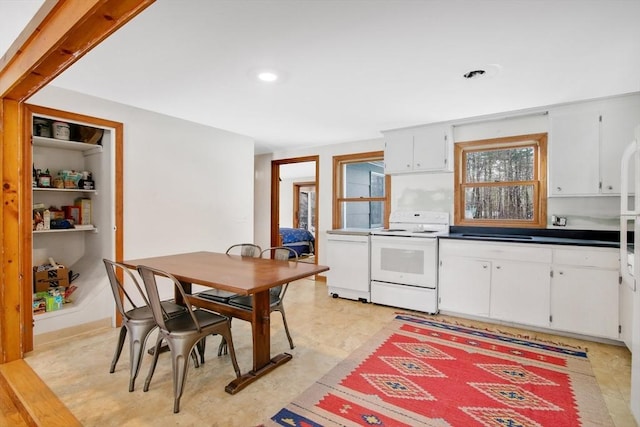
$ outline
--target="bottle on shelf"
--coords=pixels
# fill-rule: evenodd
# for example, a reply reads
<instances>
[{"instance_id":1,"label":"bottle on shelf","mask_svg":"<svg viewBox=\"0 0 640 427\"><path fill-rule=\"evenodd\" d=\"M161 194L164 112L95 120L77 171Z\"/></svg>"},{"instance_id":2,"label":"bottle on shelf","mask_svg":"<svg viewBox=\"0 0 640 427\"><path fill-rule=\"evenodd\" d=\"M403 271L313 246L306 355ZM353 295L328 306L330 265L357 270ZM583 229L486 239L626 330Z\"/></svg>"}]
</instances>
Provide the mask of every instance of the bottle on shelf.
<instances>
[{"instance_id":1,"label":"bottle on shelf","mask_svg":"<svg viewBox=\"0 0 640 427\"><path fill-rule=\"evenodd\" d=\"M46 188L50 188L51 186L51 176L48 168L47 170L46 168L45 172L40 174L38 178L38 186L41 187Z\"/></svg>"}]
</instances>

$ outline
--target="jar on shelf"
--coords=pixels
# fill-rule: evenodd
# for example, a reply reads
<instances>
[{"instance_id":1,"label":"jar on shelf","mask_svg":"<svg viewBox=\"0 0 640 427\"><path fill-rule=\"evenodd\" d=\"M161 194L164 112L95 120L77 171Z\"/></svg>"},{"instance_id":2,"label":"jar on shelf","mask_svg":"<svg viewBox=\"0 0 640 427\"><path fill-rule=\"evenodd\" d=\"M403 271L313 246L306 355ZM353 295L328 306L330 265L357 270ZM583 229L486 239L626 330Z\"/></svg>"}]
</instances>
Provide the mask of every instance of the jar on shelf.
<instances>
[{"instance_id":1,"label":"jar on shelf","mask_svg":"<svg viewBox=\"0 0 640 427\"><path fill-rule=\"evenodd\" d=\"M58 121L52 122L53 135L55 139L66 140L70 140L70 125L67 123Z\"/></svg>"},{"instance_id":2,"label":"jar on shelf","mask_svg":"<svg viewBox=\"0 0 640 427\"><path fill-rule=\"evenodd\" d=\"M33 118L33 131L36 136L51 138L51 125L49 119L39 118Z\"/></svg>"},{"instance_id":3,"label":"jar on shelf","mask_svg":"<svg viewBox=\"0 0 640 427\"><path fill-rule=\"evenodd\" d=\"M45 172L40 174L38 178L38 186L40 187L47 188L51 187L51 176L48 169L47 168Z\"/></svg>"}]
</instances>

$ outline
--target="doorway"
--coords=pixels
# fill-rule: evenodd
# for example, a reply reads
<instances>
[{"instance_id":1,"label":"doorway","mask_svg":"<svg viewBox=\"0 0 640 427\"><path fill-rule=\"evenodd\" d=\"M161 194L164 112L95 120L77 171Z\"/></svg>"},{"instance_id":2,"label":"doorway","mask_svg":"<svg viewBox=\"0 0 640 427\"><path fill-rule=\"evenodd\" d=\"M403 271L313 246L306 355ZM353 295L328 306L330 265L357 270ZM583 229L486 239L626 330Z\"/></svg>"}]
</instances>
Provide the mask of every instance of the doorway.
<instances>
[{"instance_id":1,"label":"doorway","mask_svg":"<svg viewBox=\"0 0 640 427\"><path fill-rule=\"evenodd\" d=\"M319 156L307 156L294 158L276 160L272 160L271 189L271 246L292 246L305 262L312 262L317 264L318 254L317 226L318 222L319 166ZM288 229L306 230L309 234L310 246L305 237L302 242L289 241L286 235Z\"/></svg>"}]
</instances>

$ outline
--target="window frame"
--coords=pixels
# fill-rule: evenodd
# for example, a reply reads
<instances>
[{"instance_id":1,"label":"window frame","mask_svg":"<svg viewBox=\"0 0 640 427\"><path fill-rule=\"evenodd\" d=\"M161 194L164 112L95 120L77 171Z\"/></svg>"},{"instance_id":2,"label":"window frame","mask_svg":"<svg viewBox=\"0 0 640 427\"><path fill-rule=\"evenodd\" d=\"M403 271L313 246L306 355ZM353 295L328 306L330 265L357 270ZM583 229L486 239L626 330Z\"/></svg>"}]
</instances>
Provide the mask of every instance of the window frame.
<instances>
[{"instance_id":1,"label":"window frame","mask_svg":"<svg viewBox=\"0 0 640 427\"><path fill-rule=\"evenodd\" d=\"M454 225L467 226L513 227L530 228L547 228L547 133L530 134L481 140L460 142L454 144ZM471 187L502 187L516 185L533 185L534 190L533 205L533 220L505 219L467 219L464 214L465 208L465 189ZM473 152L512 149L522 147L534 147L534 175L532 181L509 181L473 183L466 182L466 154Z\"/></svg>"},{"instance_id":2,"label":"window frame","mask_svg":"<svg viewBox=\"0 0 640 427\"><path fill-rule=\"evenodd\" d=\"M344 228L342 222L342 203L347 202L383 202L383 227L388 228L388 221L391 203L391 179L390 175L385 174L385 197L344 197L343 191L344 185L343 166L350 163L360 163L368 161L384 161L384 151L375 151L373 152L367 152L333 156L333 208L332 229L339 229Z\"/></svg>"}]
</instances>

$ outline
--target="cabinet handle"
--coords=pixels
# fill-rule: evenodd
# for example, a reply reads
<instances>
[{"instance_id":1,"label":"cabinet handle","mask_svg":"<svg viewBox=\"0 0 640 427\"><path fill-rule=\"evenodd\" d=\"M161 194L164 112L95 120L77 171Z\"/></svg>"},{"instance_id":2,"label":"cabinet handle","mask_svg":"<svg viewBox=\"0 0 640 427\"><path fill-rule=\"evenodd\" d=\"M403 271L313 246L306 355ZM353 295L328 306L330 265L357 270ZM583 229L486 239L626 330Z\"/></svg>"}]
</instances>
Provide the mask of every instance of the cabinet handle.
<instances>
[{"instance_id":1,"label":"cabinet handle","mask_svg":"<svg viewBox=\"0 0 640 427\"><path fill-rule=\"evenodd\" d=\"M563 271L559 271L559 273L558 271L559 275L563 275L564 274Z\"/></svg>"},{"instance_id":2,"label":"cabinet handle","mask_svg":"<svg viewBox=\"0 0 640 427\"><path fill-rule=\"evenodd\" d=\"M560 187L556 187L557 191L561 191L563 189Z\"/></svg>"},{"instance_id":3,"label":"cabinet handle","mask_svg":"<svg viewBox=\"0 0 640 427\"><path fill-rule=\"evenodd\" d=\"M412 166L409 164L407 164L406 167L409 168Z\"/></svg>"},{"instance_id":4,"label":"cabinet handle","mask_svg":"<svg viewBox=\"0 0 640 427\"><path fill-rule=\"evenodd\" d=\"M487 269L488 266L485 264L486 265L482 265L483 269Z\"/></svg>"},{"instance_id":5,"label":"cabinet handle","mask_svg":"<svg viewBox=\"0 0 640 427\"><path fill-rule=\"evenodd\" d=\"M501 266L497 265L499 266L496 266L496 269L501 269Z\"/></svg>"},{"instance_id":6,"label":"cabinet handle","mask_svg":"<svg viewBox=\"0 0 640 427\"><path fill-rule=\"evenodd\" d=\"M608 186L607 187L608 190L612 190L614 188L610 185Z\"/></svg>"},{"instance_id":7,"label":"cabinet handle","mask_svg":"<svg viewBox=\"0 0 640 427\"><path fill-rule=\"evenodd\" d=\"M421 164L420 163L416 163L416 166L419 167L420 167Z\"/></svg>"}]
</instances>

